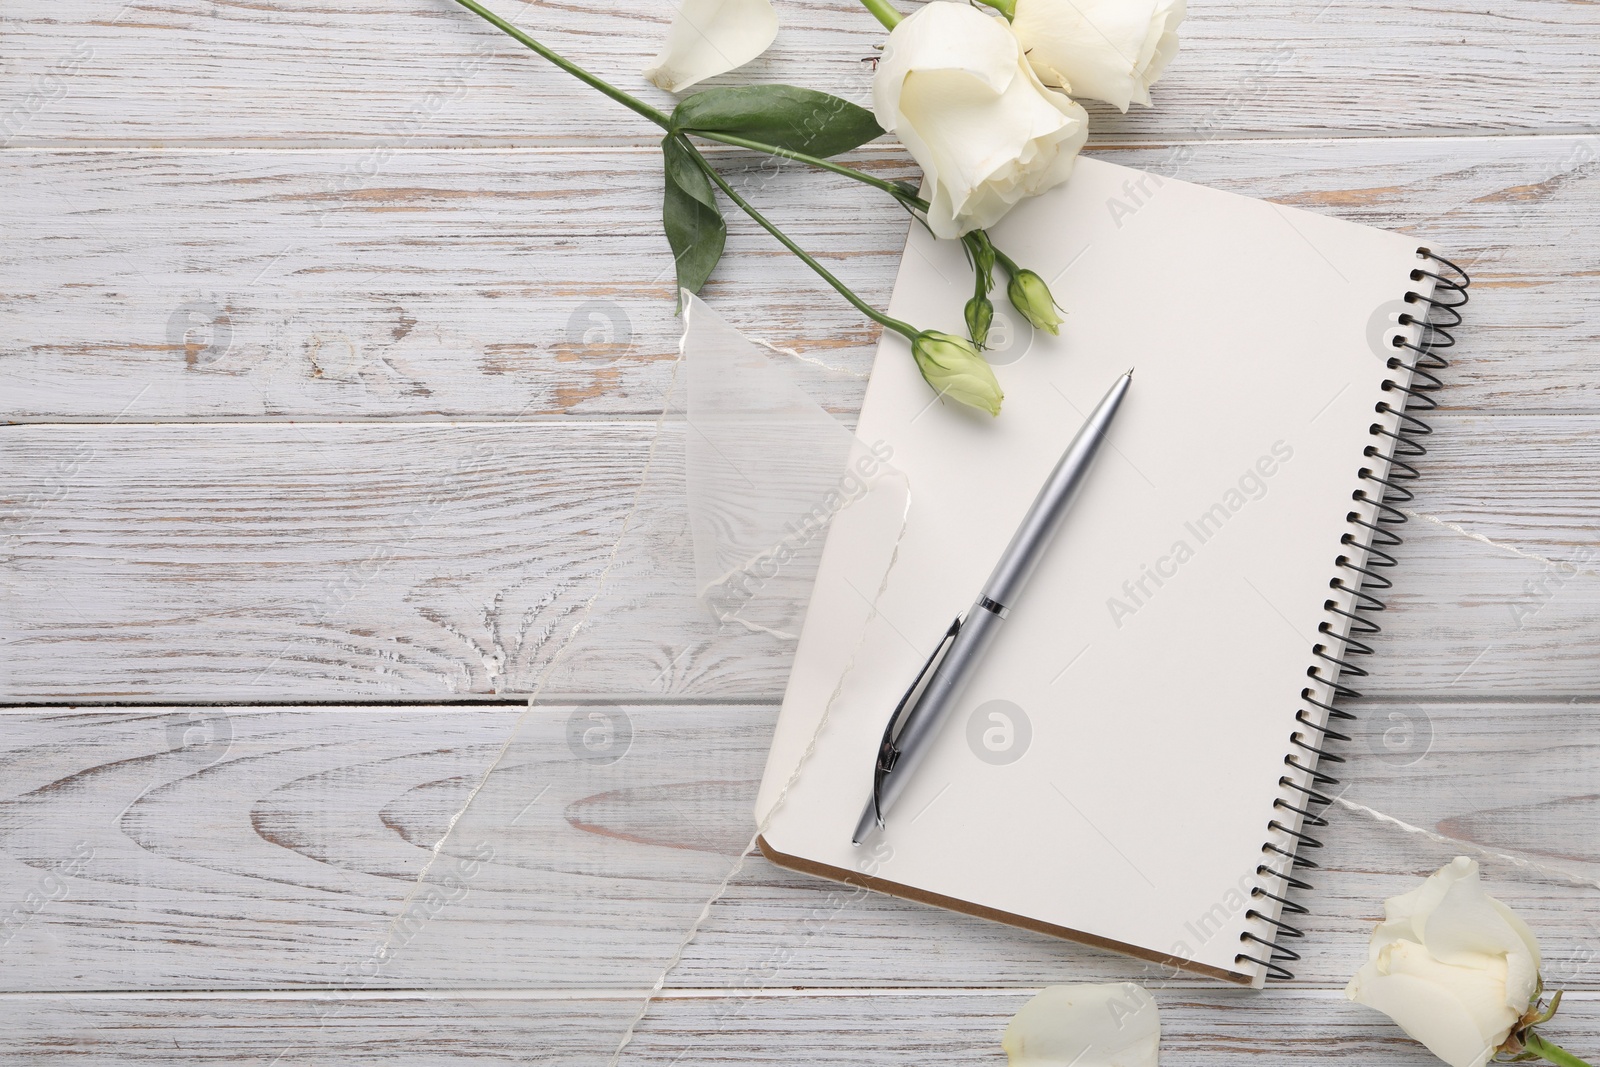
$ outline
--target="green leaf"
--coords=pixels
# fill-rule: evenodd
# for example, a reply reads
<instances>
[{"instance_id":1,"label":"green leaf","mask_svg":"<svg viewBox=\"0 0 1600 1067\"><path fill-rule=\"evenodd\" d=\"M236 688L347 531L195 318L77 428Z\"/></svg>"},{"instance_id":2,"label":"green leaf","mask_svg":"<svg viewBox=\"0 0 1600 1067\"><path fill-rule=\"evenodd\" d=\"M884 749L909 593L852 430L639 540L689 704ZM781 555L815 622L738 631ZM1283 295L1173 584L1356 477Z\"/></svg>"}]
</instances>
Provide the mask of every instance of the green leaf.
<instances>
[{"instance_id":1,"label":"green leaf","mask_svg":"<svg viewBox=\"0 0 1600 1067\"><path fill-rule=\"evenodd\" d=\"M674 255L678 286L697 294L721 257L726 239L726 226L716 202L712 185L690 148L674 133L663 140L665 183L663 222L665 232Z\"/></svg>"},{"instance_id":2,"label":"green leaf","mask_svg":"<svg viewBox=\"0 0 1600 1067\"><path fill-rule=\"evenodd\" d=\"M841 98L823 92L787 85L759 85L708 89L683 99L672 114L673 129L731 134L768 145L813 156L827 157L848 151L883 134L870 111Z\"/></svg>"}]
</instances>

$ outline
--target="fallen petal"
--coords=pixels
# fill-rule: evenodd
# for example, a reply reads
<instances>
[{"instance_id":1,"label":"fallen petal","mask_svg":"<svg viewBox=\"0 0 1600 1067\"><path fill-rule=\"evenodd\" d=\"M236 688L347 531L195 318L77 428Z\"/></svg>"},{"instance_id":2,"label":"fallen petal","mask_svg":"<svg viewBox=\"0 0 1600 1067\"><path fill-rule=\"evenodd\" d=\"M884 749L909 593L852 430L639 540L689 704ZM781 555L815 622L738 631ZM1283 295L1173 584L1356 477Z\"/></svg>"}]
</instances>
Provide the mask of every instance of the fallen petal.
<instances>
[{"instance_id":1,"label":"fallen petal","mask_svg":"<svg viewBox=\"0 0 1600 1067\"><path fill-rule=\"evenodd\" d=\"M1014 1067L1156 1067L1160 1036L1159 1010L1152 997L1140 986L1130 983L1049 986L1020 1009L1008 1024L1001 1043Z\"/></svg>"},{"instance_id":2,"label":"fallen petal","mask_svg":"<svg viewBox=\"0 0 1600 1067\"><path fill-rule=\"evenodd\" d=\"M680 92L707 78L732 70L758 57L772 44L778 30L778 18L769 0L683 0L673 18L664 49L644 75L650 82L667 91Z\"/></svg>"}]
</instances>

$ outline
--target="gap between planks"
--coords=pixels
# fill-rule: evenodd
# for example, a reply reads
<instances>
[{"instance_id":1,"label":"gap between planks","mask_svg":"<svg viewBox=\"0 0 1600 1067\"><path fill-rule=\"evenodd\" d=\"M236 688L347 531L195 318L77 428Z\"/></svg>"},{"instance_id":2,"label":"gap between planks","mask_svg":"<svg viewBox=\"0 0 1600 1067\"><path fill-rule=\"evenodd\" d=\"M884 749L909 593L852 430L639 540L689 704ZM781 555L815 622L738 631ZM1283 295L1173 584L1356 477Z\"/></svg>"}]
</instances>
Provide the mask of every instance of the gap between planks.
<instances>
[{"instance_id":1,"label":"gap between planks","mask_svg":"<svg viewBox=\"0 0 1600 1067\"><path fill-rule=\"evenodd\" d=\"M707 696L572 694L561 694L544 699L487 696L480 698L394 697L369 699L169 701L147 700L46 702L0 702L0 715L74 714L124 714L135 718L150 710L177 710L200 708L243 713L262 710L388 713L419 713L445 708L475 709L520 708L553 710L589 706L613 706L621 702L630 707L655 707L679 709L727 707L780 708L783 700L768 693L741 695ZM1447 706L1474 706L1512 704L1545 705L1562 704L1583 706L1600 704L1600 693L1445 693L1389 694L1373 691L1344 706L1356 710L1393 704Z\"/></svg>"},{"instance_id":2,"label":"gap between planks","mask_svg":"<svg viewBox=\"0 0 1600 1067\"><path fill-rule=\"evenodd\" d=\"M142 427L240 425L289 426L308 424L323 426L385 427L393 425L416 425L465 429L511 425L580 425L591 428L611 426L633 428L686 422L683 414L635 413L550 413L494 416L376 415L354 418L344 415L237 416L233 415L164 417L132 420L117 416L12 416L0 418L0 430L7 426L114 426L119 429ZM1429 422L1484 418L1509 419L1562 417L1592 418L1596 412L1574 409L1540 409L1524 407L1514 411L1484 410L1432 411Z\"/></svg>"},{"instance_id":3,"label":"gap between planks","mask_svg":"<svg viewBox=\"0 0 1600 1067\"><path fill-rule=\"evenodd\" d=\"M451 698L396 702L391 699L354 699L231 701L161 701L157 700L75 701L66 703L0 702L0 714L22 714L83 712L141 714L145 709L173 709L202 708L244 712L255 710L309 710L382 712L387 711L411 712L431 708L508 708L555 709L586 706L614 706L620 701L616 694L578 694L534 700L527 695ZM746 696L710 696L686 698L680 696L629 694L624 702L629 706L678 708L709 707L780 707L781 699L764 693ZM1529 702L1548 703L1557 698L1530 696ZM1600 701L1600 697L1574 697L1572 702ZM1446 700L1445 703L1471 703L1464 700Z\"/></svg>"},{"instance_id":4,"label":"gap between planks","mask_svg":"<svg viewBox=\"0 0 1600 1067\"><path fill-rule=\"evenodd\" d=\"M1295 133L1224 137L1129 137L1086 142L1082 151L1091 152L1160 148L1187 145L1296 145L1428 142L1432 141L1471 142L1539 141L1558 137L1600 137L1600 127L1580 126L1524 131L1481 131L1444 128L1392 134L1335 131L1315 136ZM192 142L166 138L159 144L105 141L101 142L60 139L0 146L0 151L19 153L36 152L43 153L236 154L242 151L296 152L367 151L384 138L345 137L323 140L256 140L234 141L211 138ZM530 144L462 145L454 141L416 139L403 146L384 146L393 155L440 153L499 155L656 155L661 150L655 145L619 145L613 146ZM745 155L747 150L706 143L701 150L708 155ZM870 142L865 148L894 150L900 147L892 142ZM847 162L855 158L848 154L841 157Z\"/></svg>"},{"instance_id":5,"label":"gap between planks","mask_svg":"<svg viewBox=\"0 0 1600 1067\"><path fill-rule=\"evenodd\" d=\"M335 993L340 1001L451 1001L458 1002L503 1001L549 1002L590 1001L628 1002L647 998L665 1001L896 998L1015 998L1038 993L1042 986L898 986L814 987L797 986L777 988L699 988L618 990L613 988L436 990L427 988L348 990L332 987L322 990L244 990L238 989L61 991L0 992L0 1003L51 1000L195 1001L212 1000L315 1002L328 1000ZM1270 985L1264 990L1251 990L1219 984L1213 987L1177 986L1169 991L1182 998L1206 991L1322 1001L1346 999L1343 984L1321 986L1297 981L1293 984ZM1564 990L1563 1002L1600 1001L1600 990Z\"/></svg>"}]
</instances>

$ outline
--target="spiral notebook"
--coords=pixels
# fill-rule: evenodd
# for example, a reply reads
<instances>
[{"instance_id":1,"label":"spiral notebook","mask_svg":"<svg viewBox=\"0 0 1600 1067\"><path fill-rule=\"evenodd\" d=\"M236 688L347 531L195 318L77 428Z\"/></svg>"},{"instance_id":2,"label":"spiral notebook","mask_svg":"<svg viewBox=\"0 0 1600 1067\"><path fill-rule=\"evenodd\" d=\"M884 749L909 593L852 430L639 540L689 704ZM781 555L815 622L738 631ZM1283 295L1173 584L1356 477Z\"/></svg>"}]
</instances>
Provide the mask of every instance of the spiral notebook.
<instances>
[{"instance_id":1,"label":"spiral notebook","mask_svg":"<svg viewBox=\"0 0 1600 1067\"><path fill-rule=\"evenodd\" d=\"M997 419L938 400L919 376L903 340L885 332L856 433L908 477L911 500L893 565L881 591L853 587L851 558L866 548L844 512L829 533L757 804L761 848L774 863L1243 983L1290 977L1329 785L1329 746L1347 740L1342 722L1394 557L1406 483L1416 475L1429 408L1467 278L1408 237L1084 158L1067 184L1017 207L992 233L999 247L1049 280L1066 317L1058 338L1019 327L999 288L992 358L1007 398ZM955 616L966 608L1062 449L1112 381L1131 365L1135 382L1073 511L881 836L853 848L850 833L870 792L875 751L889 713ZM913 225L889 311L898 319L957 332L971 277L958 243L935 241Z\"/></svg>"}]
</instances>

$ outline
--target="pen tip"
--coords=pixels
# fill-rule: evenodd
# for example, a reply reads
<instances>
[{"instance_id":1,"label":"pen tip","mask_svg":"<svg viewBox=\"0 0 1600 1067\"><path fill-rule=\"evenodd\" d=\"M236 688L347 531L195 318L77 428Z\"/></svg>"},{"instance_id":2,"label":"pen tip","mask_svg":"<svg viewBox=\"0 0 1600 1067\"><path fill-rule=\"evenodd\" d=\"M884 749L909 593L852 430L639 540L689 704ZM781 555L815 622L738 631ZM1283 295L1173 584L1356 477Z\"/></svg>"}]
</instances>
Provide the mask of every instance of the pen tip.
<instances>
[{"instance_id":1,"label":"pen tip","mask_svg":"<svg viewBox=\"0 0 1600 1067\"><path fill-rule=\"evenodd\" d=\"M1125 377L1131 377L1134 372L1134 368L1130 368L1126 373Z\"/></svg>"}]
</instances>

